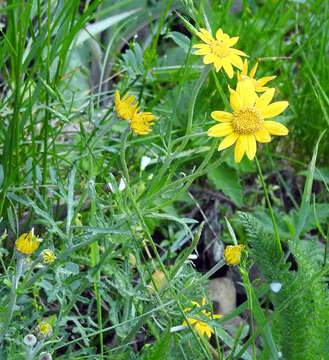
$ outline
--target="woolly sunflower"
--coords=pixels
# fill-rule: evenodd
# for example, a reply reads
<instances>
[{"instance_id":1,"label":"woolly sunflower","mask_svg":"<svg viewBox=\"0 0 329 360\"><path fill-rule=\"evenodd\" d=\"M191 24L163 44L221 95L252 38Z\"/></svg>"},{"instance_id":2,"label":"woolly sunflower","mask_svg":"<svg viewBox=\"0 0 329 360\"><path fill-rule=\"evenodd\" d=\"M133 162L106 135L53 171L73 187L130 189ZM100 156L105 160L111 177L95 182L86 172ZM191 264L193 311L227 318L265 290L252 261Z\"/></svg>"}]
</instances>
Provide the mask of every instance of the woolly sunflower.
<instances>
[{"instance_id":1,"label":"woolly sunflower","mask_svg":"<svg viewBox=\"0 0 329 360\"><path fill-rule=\"evenodd\" d=\"M25 233L20 236L16 241L15 245L17 250L19 250L22 254L26 255L30 255L31 254L37 250L39 246L41 241L38 238L38 236L34 236L34 230L32 227L32 229L29 233Z\"/></svg>"},{"instance_id":2,"label":"woolly sunflower","mask_svg":"<svg viewBox=\"0 0 329 360\"><path fill-rule=\"evenodd\" d=\"M132 116L130 123L130 127L133 132L138 135L145 135L152 131L150 128L150 126L154 125L154 122L152 122L156 117L150 112L146 112L138 113L138 109L137 108Z\"/></svg>"},{"instance_id":3,"label":"woolly sunflower","mask_svg":"<svg viewBox=\"0 0 329 360\"><path fill-rule=\"evenodd\" d=\"M243 68L241 73L237 71L237 77L238 81L252 80L251 81L254 86L256 92L263 92L267 90L269 90L269 88L264 86L266 84L271 80L272 80L277 77L275 76L269 76L258 79L258 80L254 78L256 72L257 70L258 64L257 62L251 70L249 76L248 75L248 63L247 59L245 59L243 64Z\"/></svg>"},{"instance_id":4,"label":"woolly sunflower","mask_svg":"<svg viewBox=\"0 0 329 360\"><path fill-rule=\"evenodd\" d=\"M121 100L120 95L118 91L115 91L115 109L118 116L126 120L130 120L132 116L137 109L138 112L138 103L137 101L134 105L133 102L135 101L135 97L133 96L128 96L128 93L125 94Z\"/></svg>"},{"instance_id":5,"label":"woolly sunflower","mask_svg":"<svg viewBox=\"0 0 329 360\"><path fill-rule=\"evenodd\" d=\"M211 127L207 132L208 136L215 137L221 137L226 136L219 146L218 152L236 143L234 157L236 163L240 162L245 153L251 161L256 153L256 141L263 143L271 142L271 135L288 135L288 130L283 124L273 121L265 121L265 119L273 118L283 112L289 104L287 101L281 101L270 104L274 95L275 89L271 88L259 97L255 92L254 88L251 81L238 82L237 90L230 89L230 103L234 113L219 111L213 111L211 114L212 118L221 123Z\"/></svg>"},{"instance_id":6,"label":"woolly sunflower","mask_svg":"<svg viewBox=\"0 0 329 360\"><path fill-rule=\"evenodd\" d=\"M195 330L202 336L205 334L210 338L212 333L214 333L213 329L203 321L196 319L200 317L199 316L198 314L195 314L193 318L188 317L187 319L190 324L194 325ZM200 311L207 317L210 319L220 318L223 316L221 315L216 315L218 314L211 315L211 313L205 310ZM202 306L198 303L193 301L190 303L196 306L197 307ZM202 305L203 307L206 303L205 298L204 297L202 301ZM191 310L191 308L188 308L184 309L184 312L187 312ZM185 320L182 325L187 327L187 323Z\"/></svg>"},{"instance_id":7,"label":"woolly sunflower","mask_svg":"<svg viewBox=\"0 0 329 360\"><path fill-rule=\"evenodd\" d=\"M229 245L225 247L224 255L226 262L230 265L236 265L240 264L241 254L241 253L245 246L243 245L239 245L231 246L233 245Z\"/></svg>"},{"instance_id":8,"label":"woolly sunflower","mask_svg":"<svg viewBox=\"0 0 329 360\"><path fill-rule=\"evenodd\" d=\"M203 64L209 64L213 63L215 67L217 72L223 67L228 76L231 78L233 77L233 65L242 71L243 64L241 56L248 56L243 52L235 48L231 48L238 42L239 37L233 37L231 38L220 29L217 30L216 35L216 39L214 39L210 33L206 30L201 28L196 34L205 44L196 44L192 47L200 49L195 52L196 55L205 55L203 59Z\"/></svg>"}]
</instances>

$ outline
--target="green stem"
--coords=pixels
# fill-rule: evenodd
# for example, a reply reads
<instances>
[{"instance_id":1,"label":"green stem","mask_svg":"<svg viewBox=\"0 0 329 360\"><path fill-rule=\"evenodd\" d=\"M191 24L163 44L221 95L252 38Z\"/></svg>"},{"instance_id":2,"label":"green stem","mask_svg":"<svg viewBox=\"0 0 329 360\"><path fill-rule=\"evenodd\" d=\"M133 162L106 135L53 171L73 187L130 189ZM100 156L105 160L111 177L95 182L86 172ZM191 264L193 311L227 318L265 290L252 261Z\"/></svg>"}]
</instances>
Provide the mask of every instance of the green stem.
<instances>
[{"instance_id":1,"label":"green stem","mask_svg":"<svg viewBox=\"0 0 329 360\"><path fill-rule=\"evenodd\" d=\"M91 197L91 222L93 226L97 226L96 217L95 219L96 209L96 202L95 204L96 192L94 186L94 168L93 164L92 151L89 151L89 177ZM100 270L98 270L94 276L96 280L94 284L94 290L96 299L97 309L98 328L101 330L103 329L102 324L102 318L101 297L98 289L98 285L101 277ZM100 261L99 245L97 240L90 245L91 251L91 263L93 267L97 266ZM101 355L103 355L104 351L103 336L103 332L101 331L99 334L99 338Z\"/></svg>"},{"instance_id":2,"label":"green stem","mask_svg":"<svg viewBox=\"0 0 329 360\"><path fill-rule=\"evenodd\" d=\"M240 271L246 291L247 295L248 303L250 315L250 326L252 342L253 358L254 359L256 360L255 341L254 342L255 336L255 332L253 316L253 299L251 286L248 275L248 271L242 266L240 266Z\"/></svg>"},{"instance_id":3,"label":"green stem","mask_svg":"<svg viewBox=\"0 0 329 360\"><path fill-rule=\"evenodd\" d=\"M264 179L259 162L257 156L255 156L255 160L257 167L258 172L263 188L267 204L269 209L272 222L278 247L280 252L282 253L282 248L280 238L278 231L277 225L275 220L274 215L271 204L268 194L267 188L265 183Z\"/></svg>"},{"instance_id":4,"label":"green stem","mask_svg":"<svg viewBox=\"0 0 329 360\"><path fill-rule=\"evenodd\" d=\"M224 103L226 108L229 109L231 108L230 103L225 94L219 81L216 73L214 69L212 69L212 72L215 83L218 91Z\"/></svg>"},{"instance_id":5,"label":"green stem","mask_svg":"<svg viewBox=\"0 0 329 360\"><path fill-rule=\"evenodd\" d=\"M35 346L29 354L27 355L26 360L31 360L35 359L35 357L40 351L44 345L45 341L45 339L41 339Z\"/></svg>"},{"instance_id":6,"label":"green stem","mask_svg":"<svg viewBox=\"0 0 329 360\"><path fill-rule=\"evenodd\" d=\"M195 105L197 97L202 86L205 81L210 70L210 66L207 66L203 71L196 84L195 85L191 98L190 104L188 112L188 119L186 127L185 137L183 137L183 140L181 144L174 153L181 153L184 149L189 139L190 138L186 135L190 135L192 132L192 128L194 112Z\"/></svg>"},{"instance_id":7,"label":"green stem","mask_svg":"<svg viewBox=\"0 0 329 360\"><path fill-rule=\"evenodd\" d=\"M24 256L19 253L17 254L16 271L16 272L14 280L12 284L11 292L10 296L10 300L9 304L7 308L7 312L1 333L0 334L0 343L2 343L3 338L6 333L11 321L15 307L17 298L17 290L20 277L21 277L24 259Z\"/></svg>"},{"instance_id":8,"label":"green stem","mask_svg":"<svg viewBox=\"0 0 329 360\"><path fill-rule=\"evenodd\" d=\"M128 125L122 134L121 139L120 154L120 158L124 175L126 181L126 185L129 184L130 179L128 170L127 165L125 159L125 155L127 140L128 136L130 132L130 125Z\"/></svg>"}]
</instances>

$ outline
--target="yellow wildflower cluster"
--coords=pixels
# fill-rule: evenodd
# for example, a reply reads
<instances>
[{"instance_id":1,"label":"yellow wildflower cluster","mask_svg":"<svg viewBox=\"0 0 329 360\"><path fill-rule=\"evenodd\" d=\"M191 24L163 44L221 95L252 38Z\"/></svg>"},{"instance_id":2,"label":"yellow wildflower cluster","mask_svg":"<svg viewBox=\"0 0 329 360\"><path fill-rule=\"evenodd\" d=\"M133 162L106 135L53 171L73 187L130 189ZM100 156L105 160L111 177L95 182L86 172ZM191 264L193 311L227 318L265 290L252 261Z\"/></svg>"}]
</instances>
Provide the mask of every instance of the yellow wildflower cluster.
<instances>
[{"instance_id":1,"label":"yellow wildflower cluster","mask_svg":"<svg viewBox=\"0 0 329 360\"><path fill-rule=\"evenodd\" d=\"M213 126L207 131L208 136L213 137L225 137L218 147L218 152L235 144L235 152L234 154L235 162L240 162L245 153L250 160L254 159L256 152L256 141L263 143L271 142L271 135L288 135L288 130L285 126L278 122L268 120L282 113L289 105L287 101L280 101L271 103L275 92L275 88L270 88L263 86L276 77L270 76L264 77L258 80L254 78L258 65L254 66L248 76L248 64L247 60L242 61L241 56L247 56L243 51L232 48L240 38L236 37L231 38L220 29L216 33L216 39L214 39L208 31L203 28L195 34L205 43L193 45L199 49L194 53L197 55L204 55L203 61L205 65L213 63L217 72L223 67L229 78L233 77L233 65L242 71L237 73L237 84L236 89L229 88L230 96L230 102L232 109L232 113L221 111L213 111L211 115L213 119L220 123ZM260 97L256 92L264 92Z\"/></svg>"},{"instance_id":2,"label":"yellow wildflower cluster","mask_svg":"<svg viewBox=\"0 0 329 360\"><path fill-rule=\"evenodd\" d=\"M149 127L155 124L152 122L156 117L150 112L139 112L138 101L134 105L135 97L133 96L128 96L128 93L121 99L118 91L115 91L115 109L118 116L130 122L130 127L132 131L136 134L141 135L145 135L152 131Z\"/></svg>"},{"instance_id":3,"label":"yellow wildflower cluster","mask_svg":"<svg viewBox=\"0 0 329 360\"><path fill-rule=\"evenodd\" d=\"M193 325L196 331L202 336L205 334L210 338L212 333L214 333L213 329L207 324L203 321L198 319L199 318L199 314L195 314L194 313L193 318L189 317L187 317L188 322ZM222 315L214 314L213 315L209 312L207 312L204 308L201 312L204 316L210 319L222 318ZM192 304L196 307L200 307L205 305L206 303L205 298L203 298L202 303L202 305L196 302L192 301L191 304ZM192 309L190 308L186 308L185 307L184 312L188 312ZM187 327L187 323L185 320L182 325Z\"/></svg>"}]
</instances>

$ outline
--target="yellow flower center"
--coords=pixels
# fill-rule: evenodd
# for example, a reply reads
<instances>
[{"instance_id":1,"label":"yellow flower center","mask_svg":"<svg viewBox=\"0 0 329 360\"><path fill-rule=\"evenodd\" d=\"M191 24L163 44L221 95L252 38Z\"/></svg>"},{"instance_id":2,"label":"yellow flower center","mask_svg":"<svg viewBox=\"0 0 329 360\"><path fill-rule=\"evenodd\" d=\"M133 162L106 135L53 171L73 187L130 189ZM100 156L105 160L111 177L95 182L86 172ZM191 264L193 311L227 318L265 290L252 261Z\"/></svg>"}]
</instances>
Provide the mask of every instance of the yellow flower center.
<instances>
[{"instance_id":1,"label":"yellow flower center","mask_svg":"<svg viewBox=\"0 0 329 360\"><path fill-rule=\"evenodd\" d=\"M215 40L217 41L213 41L210 45L211 52L218 57L223 58L229 56L230 53L229 48L222 39L221 41Z\"/></svg>"},{"instance_id":2,"label":"yellow flower center","mask_svg":"<svg viewBox=\"0 0 329 360\"><path fill-rule=\"evenodd\" d=\"M233 113L232 125L235 132L239 134L253 134L262 128L263 118L259 111L253 107L243 107Z\"/></svg>"}]
</instances>

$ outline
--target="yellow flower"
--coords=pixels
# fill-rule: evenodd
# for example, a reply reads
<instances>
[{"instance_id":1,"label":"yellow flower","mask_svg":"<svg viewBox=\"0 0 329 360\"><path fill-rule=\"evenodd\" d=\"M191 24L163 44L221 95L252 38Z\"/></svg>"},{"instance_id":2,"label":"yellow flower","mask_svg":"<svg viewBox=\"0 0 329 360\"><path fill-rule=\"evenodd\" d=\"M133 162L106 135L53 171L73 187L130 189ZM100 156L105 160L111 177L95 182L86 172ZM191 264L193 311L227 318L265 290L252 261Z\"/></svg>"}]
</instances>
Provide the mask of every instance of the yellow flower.
<instances>
[{"instance_id":1,"label":"yellow flower","mask_svg":"<svg viewBox=\"0 0 329 360\"><path fill-rule=\"evenodd\" d=\"M203 321L197 319L195 318L199 318L199 314L195 314L193 319L189 317L187 319L190 324L194 325L195 330L202 336L206 333L206 335L210 338L212 333L214 333L213 329ZM211 315L211 313L205 310L200 311L207 317L210 319L220 318L223 316L221 315L216 315L218 314ZM193 301L191 303L197 307L198 307L202 306L198 303ZM205 298L204 297L202 301L202 305L203 307L206 303ZM188 308L184 309L184 312L187 312L191 310L191 308ZM182 325L187 327L187 323L185 320Z\"/></svg>"},{"instance_id":2,"label":"yellow flower","mask_svg":"<svg viewBox=\"0 0 329 360\"><path fill-rule=\"evenodd\" d=\"M25 233L20 236L16 241L15 245L17 250L24 254L29 255L36 251L38 248L41 241L38 240L38 236L34 236L34 230L32 227L32 229L29 233Z\"/></svg>"},{"instance_id":3,"label":"yellow flower","mask_svg":"<svg viewBox=\"0 0 329 360\"><path fill-rule=\"evenodd\" d=\"M216 33L216 39L214 39L210 33L206 30L201 28L196 34L206 44L196 44L192 47L200 49L195 52L196 55L205 55L202 63L207 64L213 63L215 67L217 72L223 67L228 76L231 78L233 77L233 69L232 65L242 70L243 66L242 60L240 56L247 56L245 53L239 50L232 48L238 41L239 37L234 37L230 38L227 34L223 33L222 29L218 29Z\"/></svg>"},{"instance_id":4,"label":"yellow flower","mask_svg":"<svg viewBox=\"0 0 329 360\"><path fill-rule=\"evenodd\" d=\"M281 101L270 104L275 92L274 88L269 89L259 97L255 92L254 88L251 81L238 82L237 90L230 89L230 101L233 113L221 111L212 111L211 117L221 123L210 128L207 133L210 137L219 137L226 136L219 146L218 152L236 143L235 148L235 162L240 162L245 152L251 161L256 153L256 141L263 143L271 142L270 134L275 135L288 135L288 129L280 123L273 121L264 121L264 119L272 118L278 115L286 109L289 104L287 101Z\"/></svg>"},{"instance_id":5,"label":"yellow flower","mask_svg":"<svg viewBox=\"0 0 329 360\"><path fill-rule=\"evenodd\" d=\"M53 330L52 331L52 326L48 323L44 321L43 321L39 323L37 329L38 335L43 338L47 338L51 337Z\"/></svg>"},{"instance_id":6,"label":"yellow flower","mask_svg":"<svg viewBox=\"0 0 329 360\"><path fill-rule=\"evenodd\" d=\"M45 264L50 264L54 262L56 258L56 257L53 251L49 249L45 249L47 250L43 250L40 255L42 259Z\"/></svg>"},{"instance_id":7,"label":"yellow flower","mask_svg":"<svg viewBox=\"0 0 329 360\"><path fill-rule=\"evenodd\" d=\"M241 253L245 246L243 245L239 245L231 246L233 245L229 245L225 247L224 255L226 262L230 265L236 265L240 264L241 254Z\"/></svg>"},{"instance_id":8,"label":"yellow flower","mask_svg":"<svg viewBox=\"0 0 329 360\"><path fill-rule=\"evenodd\" d=\"M256 72L258 65L258 63L256 63L250 72L249 77L248 74L248 63L247 59L245 59L243 64L243 68L241 73L239 72L237 73L237 77L238 81L243 81L248 79L251 80L256 92L263 92L267 90L269 90L269 88L264 86L265 84L271 80L272 80L277 77L275 76L270 76L264 77L260 79L254 79L254 76Z\"/></svg>"},{"instance_id":9,"label":"yellow flower","mask_svg":"<svg viewBox=\"0 0 329 360\"><path fill-rule=\"evenodd\" d=\"M146 112L138 113L138 109L136 109L134 113L130 122L130 127L132 131L136 134L141 135L145 135L152 131L149 127L155 124L151 121L157 118L150 112Z\"/></svg>"},{"instance_id":10,"label":"yellow flower","mask_svg":"<svg viewBox=\"0 0 329 360\"><path fill-rule=\"evenodd\" d=\"M138 103L137 101L135 104L131 104L135 101L135 96L128 96L128 93L124 95L125 96L121 99L120 100L120 95L118 91L115 91L115 109L118 116L126 120L130 120L137 109L138 112Z\"/></svg>"}]
</instances>

